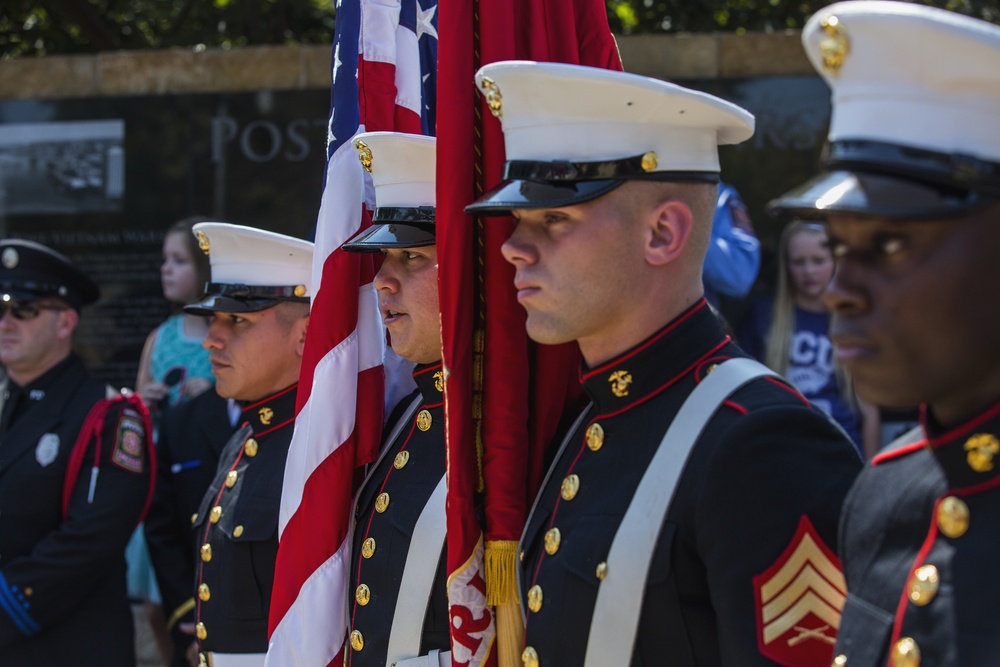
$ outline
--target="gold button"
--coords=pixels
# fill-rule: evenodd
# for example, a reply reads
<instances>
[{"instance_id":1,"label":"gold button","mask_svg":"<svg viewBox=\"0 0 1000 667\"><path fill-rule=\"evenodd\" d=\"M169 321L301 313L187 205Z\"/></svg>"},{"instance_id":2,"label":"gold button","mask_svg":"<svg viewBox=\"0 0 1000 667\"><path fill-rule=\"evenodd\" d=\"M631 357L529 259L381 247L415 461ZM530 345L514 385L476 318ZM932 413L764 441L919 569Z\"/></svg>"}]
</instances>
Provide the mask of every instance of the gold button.
<instances>
[{"instance_id":1,"label":"gold button","mask_svg":"<svg viewBox=\"0 0 1000 667\"><path fill-rule=\"evenodd\" d=\"M209 562L212 557L212 549L210 544L206 543L201 546L200 551L201 559L205 562Z\"/></svg>"},{"instance_id":2,"label":"gold button","mask_svg":"<svg viewBox=\"0 0 1000 667\"><path fill-rule=\"evenodd\" d=\"M607 574L608 567L606 562L602 561L596 567L595 573L598 580L604 580Z\"/></svg>"},{"instance_id":3,"label":"gold button","mask_svg":"<svg viewBox=\"0 0 1000 667\"><path fill-rule=\"evenodd\" d=\"M592 451L598 451L603 446L604 438L604 431L600 424L595 422L589 426L586 432L586 443L588 448Z\"/></svg>"},{"instance_id":4,"label":"gold button","mask_svg":"<svg viewBox=\"0 0 1000 667\"><path fill-rule=\"evenodd\" d=\"M920 650L915 640L909 637L904 637L897 642L893 648L892 653L892 663L893 667L918 667L921 660Z\"/></svg>"},{"instance_id":5,"label":"gold button","mask_svg":"<svg viewBox=\"0 0 1000 667\"><path fill-rule=\"evenodd\" d=\"M374 555L376 547L376 542L373 538L369 537L363 542L362 549L362 556L366 559L370 559Z\"/></svg>"},{"instance_id":6,"label":"gold button","mask_svg":"<svg viewBox=\"0 0 1000 667\"><path fill-rule=\"evenodd\" d=\"M199 667L209 667L206 654L200 651L199 656Z\"/></svg>"},{"instance_id":7,"label":"gold button","mask_svg":"<svg viewBox=\"0 0 1000 667\"><path fill-rule=\"evenodd\" d=\"M232 488L236 483L238 478L238 474L236 470L232 470L227 473L225 484L227 488Z\"/></svg>"},{"instance_id":8,"label":"gold button","mask_svg":"<svg viewBox=\"0 0 1000 667\"><path fill-rule=\"evenodd\" d=\"M543 592L541 587L536 584L531 587L528 592L528 606L531 611L536 613L541 609L543 602Z\"/></svg>"},{"instance_id":9,"label":"gold button","mask_svg":"<svg viewBox=\"0 0 1000 667\"><path fill-rule=\"evenodd\" d=\"M210 589L208 585L203 583L198 586L198 596L201 601L205 602L209 601L211 596Z\"/></svg>"},{"instance_id":10,"label":"gold button","mask_svg":"<svg viewBox=\"0 0 1000 667\"><path fill-rule=\"evenodd\" d=\"M248 457L256 457L258 450L258 444L256 440L252 438L249 438L244 445L244 451Z\"/></svg>"},{"instance_id":11,"label":"gold button","mask_svg":"<svg viewBox=\"0 0 1000 667\"><path fill-rule=\"evenodd\" d=\"M1000 440L992 434L986 433L981 433L971 436L966 442L963 447L967 453L967 463L973 471L982 473L992 471L994 467L993 459L1000 451Z\"/></svg>"},{"instance_id":12,"label":"gold button","mask_svg":"<svg viewBox=\"0 0 1000 667\"><path fill-rule=\"evenodd\" d=\"M715 363L712 364L706 368L705 373L706 376L710 374L715 370L718 368L719 364Z\"/></svg>"},{"instance_id":13,"label":"gold button","mask_svg":"<svg viewBox=\"0 0 1000 667\"><path fill-rule=\"evenodd\" d=\"M546 532L544 539L544 547L547 554L554 555L559 550L561 539L561 534L559 528L553 528Z\"/></svg>"},{"instance_id":14,"label":"gold button","mask_svg":"<svg viewBox=\"0 0 1000 667\"><path fill-rule=\"evenodd\" d=\"M398 453L395 457L393 464L394 468L401 469L407 465L409 458L409 452L404 450Z\"/></svg>"},{"instance_id":15,"label":"gold button","mask_svg":"<svg viewBox=\"0 0 1000 667\"><path fill-rule=\"evenodd\" d=\"M925 565L916 569L911 578L909 584L909 598L914 605L919 606L923 606L929 603L935 596L938 590L939 584L939 573L935 566L931 565Z\"/></svg>"},{"instance_id":16,"label":"gold button","mask_svg":"<svg viewBox=\"0 0 1000 667\"><path fill-rule=\"evenodd\" d=\"M836 656L831 664L831 667L845 667L847 663L847 659L846 655L843 654Z\"/></svg>"},{"instance_id":17,"label":"gold button","mask_svg":"<svg viewBox=\"0 0 1000 667\"><path fill-rule=\"evenodd\" d=\"M241 537L244 531L244 527L242 525L238 525L234 528L233 533L233 537L237 538Z\"/></svg>"},{"instance_id":18,"label":"gold button","mask_svg":"<svg viewBox=\"0 0 1000 667\"><path fill-rule=\"evenodd\" d=\"M191 517L191 524L194 525L197 521L198 517L198 513L194 513Z\"/></svg>"},{"instance_id":19,"label":"gold button","mask_svg":"<svg viewBox=\"0 0 1000 667\"><path fill-rule=\"evenodd\" d=\"M578 492L580 484L579 477L575 474L571 474L563 480L561 487L561 497L565 500L570 501L574 499Z\"/></svg>"},{"instance_id":20,"label":"gold button","mask_svg":"<svg viewBox=\"0 0 1000 667\"><path fill-rule=\"evenodd\" d=\"M965 502L956 496L947 496L939 503L937 513L937 522L942 533L949 538L959 538L968 530L970 518L969 509Z\"/></svg>"},{"instance_id":21,"label":"gold button","mask_svg":"<svg viewBox=\"0 0 1000 667\"><path fill-rule=\"evenodd\" d=\"M362 650L364 646L364 640L363 636L361 632L357 630L353 630L350 635L350 639L351 645L353 650L358 651Z\"/></svg>"},{"instance_id":22,"label":"gold button","mask_svg":"<svg viewBox=\"0 0 1000 667\"><path fill-rule=\"evenodd\" d=\"M383 492L377 496L375 506L376 512L380 513L384 513L388 507L390 502L390 498L388 493Z\"/></svg>"},{"instance_id":23,"label":"gold button","mask_svg":"<svg viewBox=\"0 0 1000 667\"><path fill-rule=\"evenodd\" d=\"M199 640L205 640L207 636L207 631L205 626L203 622L198 622L196 626L196 635Z\"/></svg>"},{"instance_id":24,"label":"gold button","mask_svg":"<svg viewBox=\"0 0 1000 667\"><path fill-rule=\"evenodd\" d=\"M213 507L210 511L209 519L212 524L216 524L220 519L222 515L222 507L217 505Z\"/></svg>"},{"instance_id":25,"label":"gold button","mask_svg":"<svg viewBox=\"0 0 1000 667\"><path fill-rule=\"evenodd\" d=\"M431 413L425 409L417 413L416 422L418 429L425 432L430 429L433 420Z\"/></svg>"},{"instance_id":26,"label":"gold button","mask_svg":"<svg viewBox=\"0 0 1000 667\"><path fill-rule=\"evenodd\" d=\"M368 586L364 584L360 584L356 589L355 597L357 602L362 606L367 605L370 600L370 590Z\"/></svg>"},{"instance_id":27,"label":"gold button","mask_svg":"<svg viewBox=\"0 0 1000 667\"><path fill-rule=\"evenodd\" d=\"M519 561L523 563L525 557L525 553L522 549L519 554Z\"/></svg>"},{"instance_id":28,"label":"gold button","mask_svg":"<svg viewBox=\"0 0 1000 667\"><path fill-rule=\"evenodd\" d=\"M522 661L523 667L538 667L539 663L538 655L535 649L531 646L527 646L522 653Z\"/></svg>"}]
</instances>

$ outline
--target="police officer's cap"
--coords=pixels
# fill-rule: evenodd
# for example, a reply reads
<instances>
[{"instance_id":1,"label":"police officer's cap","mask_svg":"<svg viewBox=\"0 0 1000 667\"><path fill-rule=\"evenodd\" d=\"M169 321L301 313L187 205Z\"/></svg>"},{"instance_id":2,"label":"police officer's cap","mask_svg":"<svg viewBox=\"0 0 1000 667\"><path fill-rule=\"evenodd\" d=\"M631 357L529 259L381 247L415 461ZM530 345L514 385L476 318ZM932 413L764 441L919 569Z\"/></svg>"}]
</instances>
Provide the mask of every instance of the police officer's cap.
<instances>
[{"instance_id":1,"label":"police officer's cap","mask_svg":"<svg viewBox=\"0 0 1000 667\"><path fill-rule=\"evenodd\" d=\"M212 282L206 284L203 300L184 307L186 313L208 316L214 312L240 313L261 311L275 306L282 302L309 302L314 293L312 278L313 243L260 229L218 222L197 223L193 228L201 249L208 254L211 267Z\"/></svg>"},{"instance_id":2,"label":"police officer's cap","mask_svg":"<svg viewBox=\"0 0 1000 667\"><path fill-rule=\"evenodd\" d=\"M673 181L717 182L719 173L718 145L740 143L753 135L754 119L748 111L713 96L648 77L576 65L507 60L482 67L475 80L491 111L501 119L507 159L502 182L465 209L480 215L503 214L514 208L558 207L585 202L600 197L630 179Z\"/></svg>"},{"instance_id":3,"label":"police officer's cap","mask_svg":"<svg viewBox=\"0 0 1000 667\"><path fill-rule=\"evenodd\" d=\"M31 241L16 239L0 239L0 297L4 300L28 301L54 297L64 301L76 310L97 300L101 294L97 284L63 255L43 245Z\"/></svg>"},{"instance_id":4,"label":"police officer's cap","mask_svg":"<svg viewBox=\"0 0 1000 667\"><path fill-rule=\"evenodd\" d=\"M375 252L385 248L402 248L435 245L435 195L436 143L433 137L392 132L360 133L353 141L363 168L371 174L374 186L376 206L372 225L350 239L341 248L351 252Z\"/></svg>"},{"instance_id":5,"label":"police officer's cap","mask_svg":"<svg viewBox=\"0 0 1000 667\"><path fill-rule=\"evenodd\" d=\"M769 204L773 213L812 216L835 212L899 218L935 218L963 216L1000 200L1000 46L1000 27L940 9L902 2L860 0L833 4L818 11L803 28L802 41L812 63L832 89L833 110L827 144L820 164L826 172Z\"/></svg>"}]
</instances>

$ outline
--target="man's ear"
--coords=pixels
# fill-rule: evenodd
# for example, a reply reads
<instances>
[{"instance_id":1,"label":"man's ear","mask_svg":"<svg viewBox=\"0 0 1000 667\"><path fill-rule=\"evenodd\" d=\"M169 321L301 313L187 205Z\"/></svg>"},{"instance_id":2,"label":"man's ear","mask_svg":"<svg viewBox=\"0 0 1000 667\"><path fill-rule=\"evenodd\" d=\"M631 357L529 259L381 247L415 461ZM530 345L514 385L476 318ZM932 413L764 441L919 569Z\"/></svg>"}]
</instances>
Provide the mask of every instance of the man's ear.
<instances>
[{"instance_id":1,"label":"man's ear","mask_svg":"<svg viewBox=\"0 0 1000 667\"><path fill-rule=\"evenodd\" d=\"M297 337L296 346L296 354L301 358L304 353L304 348L309 319L308 315L300 319L294 324Z\"/></svg>"},{"instance_id":2,"label":"man's ear","mask_svg":"<svg viewBox=\"0 0 1000 667\"><path fill-rule=\"evenodd\" d=\"M692 232L694 221L693 213L687 203L672 198L656 206L647 215L648 233L645 254L647 262L654 266L664 265L673 261L681 255L685 249Z\"/></svg>"},{"instance_id":3,"label":"man's ear","mask_svg":"<svg viewBox=\"0 0 1000 667\"><path fill-rule=\"evenodd\" d=\"M58 325L56 332L58 340L69 340L73 333L79 322L79 314L74 308L67 308L59 313Z\"/></svg>"}]
</instances>

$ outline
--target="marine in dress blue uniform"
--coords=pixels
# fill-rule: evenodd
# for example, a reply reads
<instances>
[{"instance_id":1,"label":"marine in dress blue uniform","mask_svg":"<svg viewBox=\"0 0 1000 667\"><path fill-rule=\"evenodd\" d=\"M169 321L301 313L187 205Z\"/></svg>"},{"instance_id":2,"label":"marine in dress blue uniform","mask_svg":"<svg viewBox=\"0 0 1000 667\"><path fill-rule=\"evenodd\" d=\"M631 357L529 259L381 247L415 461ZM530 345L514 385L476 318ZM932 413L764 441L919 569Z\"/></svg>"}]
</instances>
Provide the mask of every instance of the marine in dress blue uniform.
<instances>
[{"instance_id":1,"label":"marine in dress blue uniform","mask_svg":"<svg viewBox=\"0 0 1000 667\"><path fill-rule=\"evenodd\" d=\"M386 256L373 284L379 292L380 306L396 354L417 364L412 375L419 389L401 402L387 424L387 441L379 459L368 473L356 501L350 573L350 648L348 666L436 667L451 664L445 552L445 496L444 377L439 339L440 321L436 288L437 269L434 218L435 186L435 140L430 137L382 132L361 134L354 141L363 165L372 174L377 206L372 225L342 246L350 252L381 252Z\"/></svg>"},{"instance_id":2,"label":"marine in dress blue uniform","mask_svg":"<svg viewBox=\"0 0 1000 667\"><path fill-rule=\"evenodd\" d=\"M213 282L207 285L203 300L185 307L186 312L213 317L203 343L210 352L218 395L238 400L243 406L238 428L223 448L212 480L191 520L197 545L194 587L195 627L201 664L213 667L263 665L267 644L268 618L278 545L278 520L285 463L294 428L296 393L311 295L312 243L257 229L222 223L201 223L193 227L203 250L209 253Z\"/></svg>"},{"instance_id":3,"label":"marine in dress blue uniform","mask_svg":"<svg viewBox=\"0 0 1000 667\"><path fill-rule=\"evenodd\" d=\"M527 310L527 333L541 344L578 340L584 360L580 377L591 402L565 440L540 491L521 540L521 599L526 616L524 667L612 664L649 665L828 665L845 590L834 548L840 504L861 463L844 434L780 377L766 377L724 333L703 296L701 269L709 239L719 171L717 144L742 142L752 134L753 116L714 97L643 77L570 65L512 62L489 65L479 71L476 81L503 125L507 154L506 179L466 210L483 216L513 212L519 223L502 251L514 268L518 299ZM702 386L714 387L735 368L757 369L741 387L725 390L696 421ZM694 429L687 439L677 431Z\"/></svg>"},{"instance_id":4,"label":"marine in dress blue uniform","mask_svg":"<svg viewBox=\"0 0 1000 667\"><path fill-rule=\"evenodd\" d=\"M1000 242L1000 136L995 127L1000 105L1000 27L946 11L904 3L863 1L832 4L816 13L802 32L806 53L833 90L833 111L822 174L770 204L779 213L826 219L838 268L824 298L832 313L831 334L837 360L850 372L859 396L882 407L921 410L921 425L874 456L845 501L841 530L841 550L848 591L833 665L923 667L1000 664L1000 585L991 573L1000 554L997 530L1000 520L1000 358L995 335L1000 319L995 294L978 286L993 282Z\"/></svg>"},{"instance_id":5,"label":"marine in dress blue uniform","mask_svg":"<svg viewBox=\"0 0 1000 667\"><path fill-rule=\"evenodd\" d=\"M152 503L143 525L151 557L167 616L167 625L175 646L173 664L177 667L185 667L188 663L185 653L193 640L195 598L191 596L197 563L194 549L198 537L192 530L191 518L198 510L206 491L214 478L222 449L235 430L229 419L227 400L219 396L213 387L192 399L171 408L165 413L161 421L157 446L157 479Z\"/></svg>"},{"instance_id":6,"label":"marine in dress blue uniform","mask_svg":"<svg viewBox=\"0 0 1000 667\"><path fill-rule=\"evenodd\" d=\"M98 300L97 284L61 255L44 246L27 241L2 240L0 252L0 358L8 370L0 428L0 663L22 667L61 665L108 665L128 667L135 664L132 614L126 595L124 547L147 506L151 489L151 451L148 436L148 414L137 398L109 397L108 387L89 375L79 358L70 352L70 338L82 306Z\"/></svg>"}]
</instances>

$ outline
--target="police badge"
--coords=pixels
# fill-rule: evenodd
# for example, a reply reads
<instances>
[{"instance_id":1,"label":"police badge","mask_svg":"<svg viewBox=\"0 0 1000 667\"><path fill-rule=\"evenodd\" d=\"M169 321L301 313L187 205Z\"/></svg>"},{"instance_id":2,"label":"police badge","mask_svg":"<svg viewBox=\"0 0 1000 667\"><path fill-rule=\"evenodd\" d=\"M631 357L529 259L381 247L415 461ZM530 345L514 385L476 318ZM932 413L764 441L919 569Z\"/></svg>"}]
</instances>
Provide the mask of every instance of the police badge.
<instances>
[{"instance_id":1,"label":"police badge","mask_svg":"<svg viewBox=\"0 0 1000 667\"><path fill-rule=\"evenodd\" d=\"M60 439L58 435L54 433L46 433L40 439L36 447L35 457L37 462L44 467L48 466L57 458L60 444Z\"/></svg>"}]
</instances>

